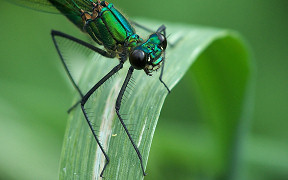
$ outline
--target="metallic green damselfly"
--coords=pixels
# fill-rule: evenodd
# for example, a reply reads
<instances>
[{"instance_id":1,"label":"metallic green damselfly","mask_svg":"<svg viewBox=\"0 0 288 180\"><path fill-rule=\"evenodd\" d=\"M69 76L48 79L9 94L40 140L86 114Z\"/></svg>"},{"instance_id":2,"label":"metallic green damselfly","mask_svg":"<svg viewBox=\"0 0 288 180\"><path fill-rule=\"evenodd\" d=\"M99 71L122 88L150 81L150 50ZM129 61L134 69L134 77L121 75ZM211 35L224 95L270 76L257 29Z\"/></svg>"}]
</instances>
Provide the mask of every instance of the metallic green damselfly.
<instances>
[{"instance_id":1,"label":"metallic green damselfly","mask_svg":"<svg viewBox=\"0 0 288 180\"><path fill-rule=\"evenodd\" d=\"M86 33L98 44L105 48L102 49L74 37L61 32L52 30L51 33L54 44L66 71L71 81L81 97L81 98L68 112L75 108L79 104L93 135L105 157L106 161L100 176L102 177L105 169L109 162L109 158L98 138L95 132L85 109L85 104L94 92L104 83L122 68L124 63L128 58L131 65L118 95L115 107L116 113L138 156L143 174L146 175L145 173L141 154L126 126L120 113L120 108L122 103L122 99L128 84L131 79L134 69L139 70L143 70L150 77L153 71L161 68L159 80L166 88L170 92L168 86L163 82L162 77L164 68L165 56L165 50L167 45L166 34L166 28L163 24L154 32L149 29L134 22L127 20L112 4L105 1L79 0L12 0L17 4L32 8L38 10L55 13L60 13L64 15L82 31ZM82 92L69 71L67 64L60 47L58 38L63 38L93 51L107 58L113 58L117 57L120 63L116 66L97 83L86 93ZM147 40L143 40L136 32L132 25L137 26L151 33Z\"/></svg>"}]
</instances>

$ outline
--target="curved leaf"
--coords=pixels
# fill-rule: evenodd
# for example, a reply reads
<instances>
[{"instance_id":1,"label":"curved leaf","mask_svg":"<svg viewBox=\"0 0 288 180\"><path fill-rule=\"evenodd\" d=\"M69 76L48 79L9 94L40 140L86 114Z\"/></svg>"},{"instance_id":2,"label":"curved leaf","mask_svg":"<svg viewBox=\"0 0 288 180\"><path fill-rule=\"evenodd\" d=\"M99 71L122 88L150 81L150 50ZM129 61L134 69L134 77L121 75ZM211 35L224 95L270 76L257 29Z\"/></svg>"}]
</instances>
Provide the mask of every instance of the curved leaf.
<instances>
[{"instance_id":1,"label":"curved leaf","mask_svg":"<svg viewBox=\"0 0 288 180\"><path fill-rule=\"evenodd\" d=\"M165 23L169 36L168 41L176 45L172 49L168 44L167 55L163 79L171 90L195 62L192 72L198 83L203 105L209 106L203 109L216 133L220 149L221 155L232 154L235 138L239 138L237 131L242 118L248 113L243 110L245 104L250 75L250 65L249 58L241 40L236 33L225 30ZM89 112L90 119L94 124L102 143L110 158L110 162L104 174L106 179L143 179L139 160L115 113L115 101L129 67L127 62L121 71L92 96L86 106ZM142 71L136 71L133 76L135 86L123 103L121 110L128 128L132 132L133 137L141 152L145 165L147 164L150 147L162 106L167 95L167 91L159 80L159 72L149 77ZM60 179L100 179L100 173L103 168L105 160L92 135L82 113L78 106L69 117L62 153L60 169ZM80 79L80 84L88 89L106 73L117 64L117 60L110 60L95 54L95 58L90 61ZM149 27L156 27L162 24L139 21ZM224 162L221 167L225 168L230 162ZM232 156L238 158L238 152ZM74 102L79 100L78 94Z\"/></svg>"}]
</instances>

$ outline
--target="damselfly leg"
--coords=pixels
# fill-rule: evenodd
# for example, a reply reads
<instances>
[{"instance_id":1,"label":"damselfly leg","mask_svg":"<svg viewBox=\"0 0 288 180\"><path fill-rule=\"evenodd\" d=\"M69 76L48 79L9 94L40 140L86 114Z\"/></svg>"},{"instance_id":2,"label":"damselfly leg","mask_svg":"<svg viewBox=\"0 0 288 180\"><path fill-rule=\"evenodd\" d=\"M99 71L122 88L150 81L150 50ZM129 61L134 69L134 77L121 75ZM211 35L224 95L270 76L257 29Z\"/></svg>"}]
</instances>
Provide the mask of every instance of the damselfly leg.
<instances>
[{"instance_id":1,"label":"damselfly leg","mask_svg":"<svg viewBox=\"0 0 288 180\"><path fill-rule=\"evenodd\" d=\"M80 102L82 111L90 129L99 147L103 153L105 157L106 161L102 171L101 172L100 176L102 177L105 169L109 162L109 158L96 134L91 122L88 117L87 113L85 109L85 105L87 101L94 92L104 83L122 68L124 62L122 61L116 66L98 82L84 95L83 94L78 86L75 81L70 72L58 45L57 43L56 36L61 37L79 44L80 45L90 49L95 52L100 54L103 56L110 58L114 58L114 55L109 53L90 44L71 36L61 32L57 31L52 31L51 33L53 41L58 53L71 82L78 92L81 98L81 100L77 102L73 107L72 105L73 108L77 106Z\"/></svg>"}]
</instances>

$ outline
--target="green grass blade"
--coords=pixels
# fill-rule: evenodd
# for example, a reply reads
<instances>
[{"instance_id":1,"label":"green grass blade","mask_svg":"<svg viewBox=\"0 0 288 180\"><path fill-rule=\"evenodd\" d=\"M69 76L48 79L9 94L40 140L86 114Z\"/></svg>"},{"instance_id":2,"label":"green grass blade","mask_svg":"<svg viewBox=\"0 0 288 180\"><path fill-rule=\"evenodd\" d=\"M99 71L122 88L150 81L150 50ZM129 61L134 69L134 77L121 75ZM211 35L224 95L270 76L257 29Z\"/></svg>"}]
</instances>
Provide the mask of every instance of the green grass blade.
<instances>
[{"instance_id":1,"label":"green grass blade","mask_svg":"<svg viewBox=\"0 0 288 180\"><path fill-rule=\"evenodd\" d=\"M175 43L175 48L167 47L167 57L163 79L171 89L176 85L196 60L193 73L199 83L200 98L204 105L210 105L202 111L207 114L210 124L214 129L217 135L216 139L220 144L219 154L223 155L234 148L233 141L236 137L235 133L243 115L243 109L250 73L249 59L241 41L237 35L230 31L165 23L170 43ZM123 69L108 83L89 100L86 106L90 114L90 119L94 124L102 143L110 158L110 162L104 174L107 179L143 179L139 160L115 113L115 101L130 64L126 63ZM159 80L159 72L152 77L148 77L143 71L136 71L133 76L136 84L130 95L126 94L127 98L121 108L121 112L124 116L128 129L132 132L135 142L139 148L146 166L153 137L162 106L167 95L167 91ZM100 179L100 173L103 168L105 159L93 138L79 106L70 114L65 135L60 167L60 179ZM97 55L87 66L80 80L81 86L91 87L95 79L99 79L113 67L117 62L113 64L107 59ZM149 27L156 27L158 23L151 24L139 21ZM225 165L228 161L221 165L222 168L228 169ZM148 172L149 176L154 176Z\"/></svg>"}]
</instances>

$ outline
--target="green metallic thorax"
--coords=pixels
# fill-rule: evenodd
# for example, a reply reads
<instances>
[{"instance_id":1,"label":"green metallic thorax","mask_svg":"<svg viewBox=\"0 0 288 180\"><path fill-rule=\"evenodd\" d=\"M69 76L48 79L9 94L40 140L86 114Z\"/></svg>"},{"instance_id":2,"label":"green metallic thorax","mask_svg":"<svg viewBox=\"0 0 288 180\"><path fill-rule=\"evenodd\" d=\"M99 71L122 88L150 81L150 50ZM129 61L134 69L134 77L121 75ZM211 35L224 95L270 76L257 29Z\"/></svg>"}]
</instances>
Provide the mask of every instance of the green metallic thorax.
<instances>
[{"instance_id":1,"label":"green metallic thorax","mask_svg":"<svg viewBox=\"0 0 288 180\"><path fill-rule=\"evenodd\" d=\"M107 51L112 55L119 57L127 57L133 49L139 49L149 55L149 60L144 72L149 73L159 68L161 63L163 59L161 55L162 55L163 51L159 46L160 42L156 34L152 34L145 42L138 36L133 28L126 18L116 9L114 8L113 4L104 1L82 0L64 0L66 1L58 0L48 0L54 6L62 13L73 23L80 29L85 32L89 34L94 41L100 45L103 45Z\"/></svg>"},{"instance_id":2,"label":"green metallic thorax","mask_svg":"<svg viewBox=\"0 0 288 180\"><path fill-rule=\"evenodd\" d=\"M116 52L117 55L125 51L129 51L130 49L135 47L138 43L143 40L135 33L135 31L125 17L117 10L113 6L111 3L106 6L101 7L101 11L97 15L96 19L86 19L84 27L87 33L91 36L93 40L99 44L104 46L108 51L112 52Z\"/></svg>"},{"instance_id":3,"label":"green metallic thorax","mask_svg":"<svg viewBox=\"0 0 288 180\"><path fill-rule=\"evenodd\" d=\"M61 1L57 0L48 0L52 4L62 13L73 23L79 28L83 31L83 30L89 34L94 41L100 45L103 45L107 51L116 55L123 54L124 52L128 52L132 49L139 43L143 41L135 32L135 31L131 25L128 21L118 10L114 8L113 4L103 1L101 3L90 0L80 0L76 1L72 0Z\"/></svg>"}]
</instances>

